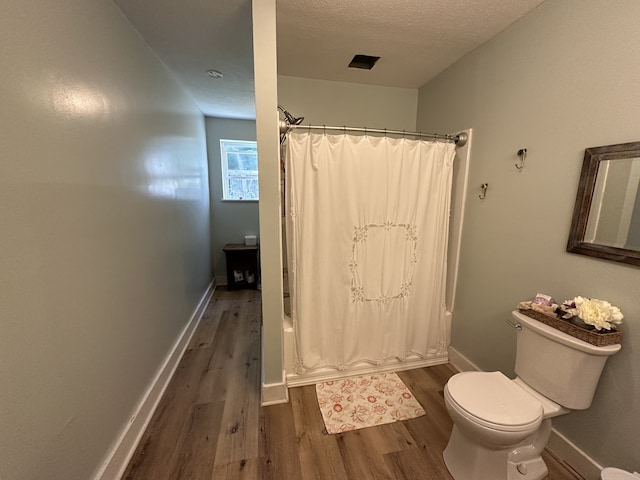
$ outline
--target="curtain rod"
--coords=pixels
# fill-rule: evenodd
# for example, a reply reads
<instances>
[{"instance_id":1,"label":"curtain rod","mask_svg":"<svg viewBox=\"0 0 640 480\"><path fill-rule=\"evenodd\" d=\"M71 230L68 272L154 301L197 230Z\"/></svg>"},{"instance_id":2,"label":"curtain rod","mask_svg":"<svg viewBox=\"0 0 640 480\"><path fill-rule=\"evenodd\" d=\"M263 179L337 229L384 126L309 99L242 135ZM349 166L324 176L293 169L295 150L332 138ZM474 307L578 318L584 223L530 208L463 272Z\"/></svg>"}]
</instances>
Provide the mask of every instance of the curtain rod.
<instances>
[{"instance_id":1,"label":"curtain rod","mask_svg":"<svg viewBox=\"0 0 640 480\"><path fill-rule=\"evenodd\" d=\"M411 132L407 131L354 127L344 127L317 125L295 125L280 121L280 129L281 133L285 134L290 130L299 128L313 130L353 132L370 133L377 133L421 137L435 140L448 141L455 143L459 147L464 146L467 141L467 134L463 132L456 134L441 134L433 133Z\"/></svg>"}]
</instances>

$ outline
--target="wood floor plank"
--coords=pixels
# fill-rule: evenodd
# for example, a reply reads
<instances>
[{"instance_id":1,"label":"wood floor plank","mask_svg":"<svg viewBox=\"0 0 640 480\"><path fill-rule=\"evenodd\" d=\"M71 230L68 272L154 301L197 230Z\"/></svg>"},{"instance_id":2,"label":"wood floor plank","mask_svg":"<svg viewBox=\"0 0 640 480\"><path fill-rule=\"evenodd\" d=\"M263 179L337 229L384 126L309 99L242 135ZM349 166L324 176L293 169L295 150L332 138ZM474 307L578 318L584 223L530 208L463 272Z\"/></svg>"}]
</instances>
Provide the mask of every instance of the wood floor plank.
<instances>
[{"instance_id":1,"label":"wood floor plank","mask_svg":"<svg viewBox=\"0 0 640 480\"><path fill-rule=\"evenodd\" d=\"M181 437L184 428L187 423L193 401L202 372L213 354L213 350L206 348L186 351L144 435L124 476L127 479L151 478L156 479L169 478L168 473L175 467L170 463L175 456L177 445L176 440ZM173 438L169 443L166 438Z\"/></svg>"},{"instance_id":2,"label":"wood floor plank","mask_svg":"<svg viewBox=\"0 0 640 480\"><path fill-rule=\"evenodd\" d=\"M445 468L430 461L428 457L423 454L422 450L418 446L403 450L389 453L384 456L385 460L391 471L394 478L400 480L427 479L452 480L452 478Z\"/></svg>"},{"instance_id":3,"label":"wood floor plank","mask_svg":"<svg viewBox=\"0 0 640 480\"><path fill-rule=\"evenodd\" d=\"M344 478L348 478L342 462L336 436L323 433L325 426L317 401L315 386L307 386L299 388L290 389L290 399L293 415L296 435L298 443L298 453L302 470L305 476L305 480L330 480Z\"/></svg>"},{"instance_id":4,"label":"wood floor plank","mask_svg":"<svg viewBox=\"0 0 640 480\"><path fill-rule=\"evenodd\" d=\"M430 420L427 416L422 417L405 422L405 426L410 433L415 442L415 446L421 454L420 456L425 460L437 471L442 472L442 478L449 478L442 454L447 444L450 433L450 428L445 433L434 427L434 422Z\"/></svg>"},{"instance_id":5,"label":"wood floor plank","mask_svg":"<svg viewBox=\"0 0 640 480\"><path fill-rule=\"evenodd\" d=\"M366 437L361 431L357 430L336 435L341 457L347 474L347 478L379 480L395 480L385 461L383 456L369 447Z\"/></svg>"},{"instance_id":6,"label":"wood floor plank","mask_svg":"<svg viewBox=\"0 0 640 480\"><path fill-rule=\"evenodd\" d=\"M188 349L211 347L213 341L216 336L216 331L220 324L220 320L222 315L221 312L217 312L212 308L208 308L203 315L203 316L198 327L195 331L189 343Z\"/></svg>"},{"instance_id":7,"label":"wood floor plank","mask_svg":"<svg viewBox=\"0 0 640 480\"><path fill-rule=\"evenodd\" d=\"M451 480L441 457L453 425L444 406L443 387L455 371L447 364L398 373L425 409L426 415L410 420L337 435L323 435L324 426L313 385L290 390L290 403L260 408L260 292L255 290L229 291L217 288L192 339L123 477L138 480L352 480L419 480ZM549 480L574 480L578 478L556 458L544 451L543 456L550 470Z\"/></svg>"},{"instance_id":8,"label":"wood floor plank","mask_svg":"<svg viewBox=\"0 0 640 480\"><path fill-rule=\"evenodd\" d=\"M263 460L260 458L250 458L232 462L222 465L215 466L211 480L256 480L261 478L260 474L260 470Z\"/></svg>"},{"instance_id":9,"label":"wood floor plank","mask_svg":"<svg viewBox=\"0 0 640 480\"><path fill-rule=\"evenodd\" d=\"M389 424L383 425L376 427L362 429L363 442L368 448L372 449L381 455L389 453L403 450L415 445L415 441L406 427L404 422L397 422Z\"/></svg>"},{"instance_id":10,"label":"wood floor plank","mask_svg":"<svg viewBox=\"0 0 640 480\"><path fill-rule=\"evenodd\" d=\"M259 428L260 396L259 329L258 325L259 311L259 303L248 298L239 312L239 317L234 317L229 321L239 321L235 343L231 356L227 356L226 368L233 374L233 381L228 382L225 398L225 407L223 416L221 433L215 457L215 465L222 465L257 457L259 445L259 438L256 434Z\"/></svg>"},{"instance_id":11,"label":"wood floor plank","mask_svg":"<svg viewBox=\"0 0 640 480\"><path fill-rule=\"evenodd\" d=\"M206 479L211 476L214 465L214 455L217 445L224 406L224 402L217 402L213 403L203 404L194 406L190 420L180 440L175 457L172 462L174 466L169 478L184 480L197 480ZM203 455L202 452L212 452L212 455Z\"/></svg>"},{"instance_id":12,"label":"wood floor plank","mask_svg":"<svg viewBox=\"0 0 640 480\"><path fill-rule=\"evenodd\" d=\"M304 478L298 454L298 445L291 404L285 404L273 405L262 409L261 415L260 438L260 450L263 460L260 471L260 479L273 480L300 479Z\"/></svg>"},{"instance_id":13,"label":"wood floor plank","mask_svg":"<svg viewBox=\"0 0 640 480\"><path fill-rule=\"evenodd\" d=\"M445 383L454 372L448 367L437 366L424 369L419 369L398 373L425 410L425 415L405 422L405 426L416 442L416 446L422 453L422 457L445 479L450 478L442 457L442 453L447 444L453 424L447 413L442 392Z\"/></svg>"},{"instance_id":14,"label":"wood floor plank","mask_svg":"<svg viewBox=\"0 0 640 480\"><path fill-rule=\"evenodd\" d=\"M448 368L444 369L440 366L426 368L398 373L425 410L425 416L407 421L406 426L416 440L422 441L422 446L430 448L444 448L449 437L453 424L446 410L443 395L443 387L452 372Z\"/></svg>"},{"instance_id":15,"label":"wood floor plank","mask_svg":"<svg viewBox=\"0 0 640 480\"><path fill-rule=\"evenodd\" d=\"M226 310L221 313L218 326L214 337L210 342L212 350L217 353L212 356L203 373L197 394L196 403L206 403L220 401L226 398L227 390L228 386L232 384L232 378L235 373L230 367L233 359L237 341L238 329L235 318L232 311Z\"/></svg>"}]
</instances>

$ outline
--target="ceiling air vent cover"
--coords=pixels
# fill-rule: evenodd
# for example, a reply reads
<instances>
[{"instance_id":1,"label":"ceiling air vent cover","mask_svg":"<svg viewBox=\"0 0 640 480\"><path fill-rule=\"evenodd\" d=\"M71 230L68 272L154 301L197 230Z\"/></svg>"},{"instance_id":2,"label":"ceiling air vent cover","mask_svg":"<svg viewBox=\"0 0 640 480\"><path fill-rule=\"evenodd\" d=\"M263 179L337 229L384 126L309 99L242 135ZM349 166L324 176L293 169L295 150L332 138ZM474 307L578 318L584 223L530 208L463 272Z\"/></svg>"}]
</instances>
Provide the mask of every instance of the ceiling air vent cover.
<instances>
[{"instance_id":1,"label":"ceiling air vent cover","mask_svg":"<svg viewBox=\"0 0 640 480\"><path fill-rule=\"evenodd\" d=\"M353 58L349 64L349 68L354 68L371 70L375 64L375 63L381 58L377 56L373 56L357 54Z\"/></svg>"}]
</instances>

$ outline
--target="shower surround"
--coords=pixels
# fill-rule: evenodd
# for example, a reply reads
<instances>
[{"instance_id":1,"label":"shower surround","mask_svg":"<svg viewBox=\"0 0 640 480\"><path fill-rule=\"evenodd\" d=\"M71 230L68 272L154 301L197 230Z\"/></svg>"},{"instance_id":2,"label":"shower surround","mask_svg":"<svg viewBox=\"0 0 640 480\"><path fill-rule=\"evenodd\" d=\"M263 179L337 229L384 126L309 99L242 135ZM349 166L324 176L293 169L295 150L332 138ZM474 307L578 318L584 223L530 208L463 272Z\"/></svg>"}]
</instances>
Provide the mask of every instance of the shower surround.
<instances>
[{"instance_id":1,"label":"shower surround","mask_svg":"<svg viewBox=\"0 0 640 480\"><path fill-rule=\"evenodd\" d=\"M287 156L287 255L291 282L291 313L283 319L285 365L288 387L360 374L417 368L448 362L448 348L468 166L470 143L456 150L453 144L369 136L331 135L294 132L290 135Z\"/></svg>"}]
</instances>

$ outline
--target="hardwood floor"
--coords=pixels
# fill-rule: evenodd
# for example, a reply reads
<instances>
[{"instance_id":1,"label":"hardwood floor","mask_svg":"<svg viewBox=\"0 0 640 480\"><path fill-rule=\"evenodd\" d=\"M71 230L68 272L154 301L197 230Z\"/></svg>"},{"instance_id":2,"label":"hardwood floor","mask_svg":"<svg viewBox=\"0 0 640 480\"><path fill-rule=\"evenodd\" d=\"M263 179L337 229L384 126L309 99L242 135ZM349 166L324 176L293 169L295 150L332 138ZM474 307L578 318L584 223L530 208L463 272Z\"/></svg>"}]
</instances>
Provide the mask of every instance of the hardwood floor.
<instances>
[{"instance_id":1,"label":"hardwood floor","mask_svg":"<svg viewBox=\"0 0 640 480\"><path fill-rule=\"evenodd\" d=\"M260 408L260 292L253 290L228 291L219 288L215 293L166 392L122 479L149 480L270 480L378 480L451 479L441 459L452 425L444 406L442 394L443 386L454 371L448 364L398 373L426 410L426 415L412 420L335 435L323 435L324 424L317 404L314 385L290 389L290 403ZM549 467L551 480L573 480L577 478L549 453L543 455Z\"/></svg>"}]
</instances>

